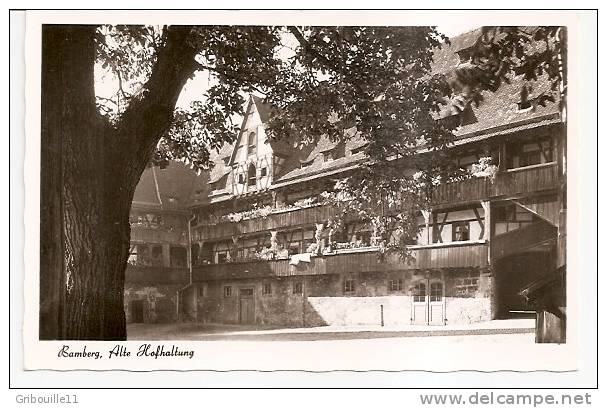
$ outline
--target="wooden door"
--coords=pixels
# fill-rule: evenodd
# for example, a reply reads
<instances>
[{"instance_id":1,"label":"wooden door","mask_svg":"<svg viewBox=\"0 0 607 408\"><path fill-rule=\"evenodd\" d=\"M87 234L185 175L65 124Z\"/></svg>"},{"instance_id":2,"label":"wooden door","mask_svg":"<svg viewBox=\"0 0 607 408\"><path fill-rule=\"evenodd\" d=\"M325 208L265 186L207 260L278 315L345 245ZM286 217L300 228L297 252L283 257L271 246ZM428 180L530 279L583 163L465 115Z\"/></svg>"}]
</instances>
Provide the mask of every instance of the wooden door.
<instances>
[{"instance_id":1,"label":"wooden door","mask_svg":"<svg viewBox=\"0 0 607 408\"><path fill-rule=\"evenodd\" d=\"M239 292L239 324L254 324L255 322L254 296L254 292L252 288L241 288Z\"/></svg>"},{"instance_id":2,"label":"wooden door","mask_svg":"<svg viewBox=\"0 0 607 408\"><path fill-rule=\"evenodd\" d=\"M428 310L427 297L427 293L426 280L423 280L416 283L414 287L412 303L412 315L411 320L412 324L427 324L428 316L427 317Z\"/></svg>"},{"instance_id":3,"label":"wooden door","mask_svg":"<svg viewBox=\"0 0 607 408\"><path fill-rule=\"evenodd\" d=\"M444 312L444 289L443 282L438 280L429 282L428 305L428 324L433 325L445 325Z\"/></svg>"},{"instance_id":4,"label":"wooden door","mask_svg":"<svg viewBox=\"0 0 607 408\"><path fill-rule=\"evenodd\" d=\"M445 319L444 286L442 281L438 280L433 280L425 279L417 282L414 286L412 299L411 320L411 324L432 325L445 325Z\"/></svg>"},{"instance_id":5,"label":"wooden door","mask_svg":"<svg viewBox=\"0 0 607 408\"><path fill-rule=\"evenodd\" d=\"M135 300L131 301L131 322L134 323L143 323L144 321L144 305L143 300Z\"/></svg>"}]
</instances>

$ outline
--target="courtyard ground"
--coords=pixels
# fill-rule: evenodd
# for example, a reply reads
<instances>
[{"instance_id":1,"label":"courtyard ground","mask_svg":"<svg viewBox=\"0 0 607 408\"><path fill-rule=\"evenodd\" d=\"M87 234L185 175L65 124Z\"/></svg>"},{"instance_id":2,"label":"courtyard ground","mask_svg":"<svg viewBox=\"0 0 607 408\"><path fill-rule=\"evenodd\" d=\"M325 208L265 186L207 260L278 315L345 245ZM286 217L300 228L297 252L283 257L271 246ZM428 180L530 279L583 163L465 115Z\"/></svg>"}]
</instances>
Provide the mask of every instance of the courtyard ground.
<instances>
[{"instance_id":1,"label":"courtyard ground","mask_svg":"<svg viewBox=\"0 0 607 408\"><path fill-rule=\"evenodd\" d=\"M128 340L179 340L192 341L196 340L207 341L245 340L258 341L299 341L344 340L411 337L456 336L487 335L514 335L526 334L528 338L534 331L535 320L531 319L513 319L509 320L496 320L465 325L425 326L414 325L392 326L331 326L296 328L288 328L214 324L190 323L148 324L128 324Z\"/></svg>"}]
</instances>

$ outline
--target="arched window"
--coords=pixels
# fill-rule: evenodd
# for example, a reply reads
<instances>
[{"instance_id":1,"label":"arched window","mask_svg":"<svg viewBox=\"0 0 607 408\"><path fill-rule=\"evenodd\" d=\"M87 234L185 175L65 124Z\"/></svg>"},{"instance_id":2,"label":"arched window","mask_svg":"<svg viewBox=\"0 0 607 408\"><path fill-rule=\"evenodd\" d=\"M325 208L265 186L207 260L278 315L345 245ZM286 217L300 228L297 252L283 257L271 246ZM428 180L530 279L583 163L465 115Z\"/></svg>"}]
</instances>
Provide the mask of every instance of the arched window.
<instances>
[{"instance_id":1,"label":"arched window","mask_svg":"<svg viewBox=\"0 0 607 408\"><path fill-rule=\"evenodd\" d=\"M255 186L256 184L256 168L254 164L250 164L248 168L248 175L247 173L248 179L248 186Z\"/></svg>"}]
</instances>

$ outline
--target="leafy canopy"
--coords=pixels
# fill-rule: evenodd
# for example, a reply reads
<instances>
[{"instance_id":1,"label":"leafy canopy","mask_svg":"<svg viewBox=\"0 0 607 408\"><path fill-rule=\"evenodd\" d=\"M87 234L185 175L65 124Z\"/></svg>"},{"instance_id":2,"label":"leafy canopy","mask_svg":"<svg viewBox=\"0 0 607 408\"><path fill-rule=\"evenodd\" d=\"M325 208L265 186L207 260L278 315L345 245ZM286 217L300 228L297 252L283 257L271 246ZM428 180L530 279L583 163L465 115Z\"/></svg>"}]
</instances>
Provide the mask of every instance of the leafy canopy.
<instances>
[{"instance_id":1,"label":"leafy canopy","mask_svg":"<svg viewBox=\"0 0 607 408\"><path fill-rule=\"evenodd\" d=\"M428 197L438 177L449 171L446 148L451 141L454 124L436 119L439 111L453 92L463 95L467 102L481 103L483 91L494 91L512 75L524 75L527 80L547 74L557 88L563 81L561 58L565 49L557 38L559 27L520 28L514 27L484 28L481 36L473 48L469 64L464 64L456 70L457 81L449 83L445 77L431 74L432 51L449 41L433 27L338 27L218 26L192 26L187 41L197 49L196 67L208 77L207 89L201 89L198 100L176 108L172 124L159 141L155 158L157 162L173 159L183 160L197 168L209 168L211 152L234 140L239 131L238 122L247 94L255 93L275 108L267 128L269 135L276 139L286 138L300 144L312 143L322 136L341 141L353 133L345 131L354 127L367 142L365 152L370 160L349 178L340 183L332 200L343 207L343 213L353 212L372 223L384 241L391 230L401 231L401 244L408 242L417 233L414 213L428 205ZM98 29L98 71L114 78L117 90L111 97L98 97L99 109L111 124L119 123L121 113L133 100L146 94L146 80L150 77L158 50L166 44L167 27L103 26ZM414 154L422 144L426 149L425 155ZM342 197L349 197L345 206Z\"/></svg>"}]
</instances>

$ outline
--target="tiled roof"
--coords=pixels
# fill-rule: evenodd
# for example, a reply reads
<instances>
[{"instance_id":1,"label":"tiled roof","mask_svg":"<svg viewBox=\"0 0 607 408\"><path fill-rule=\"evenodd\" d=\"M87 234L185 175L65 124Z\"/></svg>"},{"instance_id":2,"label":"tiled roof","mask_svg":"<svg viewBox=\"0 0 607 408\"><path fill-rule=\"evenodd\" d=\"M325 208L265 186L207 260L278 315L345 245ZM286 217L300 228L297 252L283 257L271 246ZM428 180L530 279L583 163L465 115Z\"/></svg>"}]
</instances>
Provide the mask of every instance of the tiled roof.
<instances>
[{"instance_id":1,"label":"tiled roof","mask_svg":"<svg viewBox=\"0 0 607 408\"><path fill-rule=\"evenodd\" d=\"M141 176L136 188L133 199L133 203L138 205L155 206L160 206L160 201L157 194L155 184L153 171L151 167L147 167Z\"/></svg>"},{"instance_id":2,"label":"tiled roof","mask_svg":"<svg viewBox=\"0 0 607 408\"><path fill-rule=\"evenodd\" d=\"M253 95L251 96L255 104L261 119L261 121L265 123L269 121L271 114L272 109L271 105L264 103L263 99L257 96Z\"/></svg>"},{"instance_id":3,"label":"tiled roof","mask_svg":"<svg viewBox=\"0 0 607 408\"><path fill-rule=\"evenodd\" d=\"M206 198L208 195L208 175L203 172L200 176L191 168L180 162L171 161L166 168L162 168L155 166L147 167L144 171L136 188L133 200L133 206L154 207L159 209L172 210L184 210L188 208L198 196L202 196Z\"/></svg>"},{"instance_id":4,"label":"tiled roof","mask_svg":"<svg viewBox=\"0 0 607 408\"><path fill-rule=\"evenodd\" d=\"M344 156L336 157L333 160L325 161L321 153L334 149L338 146L338 142L332 142L326 137L321 138L316 144L309 149L309 152L304 153L297 163L292 159L292 166L287 167L276 177L275 182L281 182L326 171L330 171L342 167L346 167L356 162L360 161L363 157L362 153L352 154L352 151L368 143L363 138L356 134L355 129L346 130L346 134L351 138L346 141L343 151Z\"/></svg>"},{"instance_id":5,"label":"tiled roof","mask_svg":"<svg viewBox=\"0 0 607 408\"><path fill-rule=\"evenodd\" d=\"M460 137L480 131L498 127L512 123L559 113L558 103L548 103L545 107L537 105L534 109L524 112L518 111L517 103L521 101L520 93L524 85L530 87L529 97L532 98L550 90L550 82L546 76L542 76L536 81L531 82L525 81L520 77L511 78L510 84L503 83L496 92L486 91L482 93L483 99L479 106L471 105L475 120L463 126L456 131L455 135ZM444 46L434 52L432 68L432 72L436 74L443 74L448 77L453 74L460 61L456 51L472 46L481 34L480 28L452 38L450 46Z\"/></svg>"},{"instance_id":6,"label":"tiled roof","mask_svg":"<svg viewBox=\"0 0 607 408\"><path fill-rule=\"evenodd\" d=\"M520 94L523 84L530 88L530 99L550 89L550 84L546 77L541 77L538 81L526 82L519 78L513 78L509 84L503 83L496 93L486 92L482 94L483 100L479 106L470 105L466 110L469 120L455 132L457 145L473 142L517 129L526 129L558 122L559 109L557 103L549 103L544 107L539 105L530 110L519 111ZM338 143L322 137L316 144L296 148L291 141L283 140L270 142L275 154L285 159L280 168L275 167L274 185L282 185L317 177L325 173L332 174L351 168L364 160L364 154L351 152L367 143L365 139L355 134L357 130L353 128L348 130L350 138L345 144L341 157L326 161L322 157L324 152L336 148ZM168 194L177 196L177 202L189 205L202 205L209 202L210 187L208 183L217 181L229 173L231 168L225 165L223 158L230 157L235 143L224 145L220 152L212 154L212 161L216 164L212 170L196 177L194 172L180 163L172 170L157 170L161 177L181 178L174 187L170 187L171 183L159 182L163 204L166 205L164 197ZM475 29L451 39L451 44L435 50L432 68L433 73L451 76L460 62L457 51L473 46L480 34L480 29ZM134 201L151 205L159 205L155 192L153 177L148 168L142 177L136 192ZM250 103L254 103L262 121L267 122L271 114L272 108L257 96L251 96ZM189 191L191 195L189 199L183 198Z\"/></svg>"}]
</instances>

